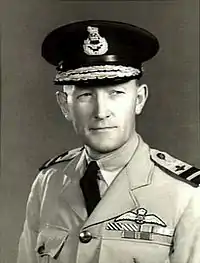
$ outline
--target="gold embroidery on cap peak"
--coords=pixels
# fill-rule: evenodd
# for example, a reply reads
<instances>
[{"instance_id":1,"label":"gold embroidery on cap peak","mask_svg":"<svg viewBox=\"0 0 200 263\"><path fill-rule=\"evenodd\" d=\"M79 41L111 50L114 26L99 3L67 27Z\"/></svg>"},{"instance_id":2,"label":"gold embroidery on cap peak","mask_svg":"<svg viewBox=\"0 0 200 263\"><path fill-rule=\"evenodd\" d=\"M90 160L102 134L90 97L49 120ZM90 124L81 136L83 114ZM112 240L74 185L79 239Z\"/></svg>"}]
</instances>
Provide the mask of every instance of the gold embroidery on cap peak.
<instances>
[{"instance_id":1,"label":"gold embroidery on cap peak","mask_svg":"<svg viewBox=\"0 0 200 263\"><path fill-rule=\"evenodd\" d=\"M55 79L55 82L70 81L76 81L92 79L103 79L108 78L125 77L136 76L140 74L141 72L140 70L132 67L130 67L119 65L98 65L100 66L96 66L82 67L77 69L71 70L69 70L65 72L58 72Z\"/></svg>"}]
</instances>

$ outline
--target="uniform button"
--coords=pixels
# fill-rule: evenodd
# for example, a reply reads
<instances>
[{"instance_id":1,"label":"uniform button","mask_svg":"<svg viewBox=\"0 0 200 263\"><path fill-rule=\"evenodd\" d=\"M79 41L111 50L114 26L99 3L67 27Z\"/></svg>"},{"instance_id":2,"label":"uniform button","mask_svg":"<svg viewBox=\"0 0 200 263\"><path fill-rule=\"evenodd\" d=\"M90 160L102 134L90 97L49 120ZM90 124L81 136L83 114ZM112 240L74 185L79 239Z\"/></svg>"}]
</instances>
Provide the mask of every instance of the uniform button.
<instances>
[{"instance_id":1,"label":"uniform button","mask_svg":"<svg viewBox=\"0 0 200 263\"><path fill-rule=\"evenodd\" d=\"M38 252L40 255L44 253L45 249L45 245L43 244L38 248Z\"/></svg>"},{"instance_id":2,"label":"uniform button","mask_svg":"<svg viewBox=\"0 0 200 263\"><path fill-rule=\"evenodd\" d=\"M90 242L90 241L92 238L92 234L88 231L82 231L79 236L79 238L82 243L86 243Z\"/></svg>"},{"instance_id":3,"label":"uniform button","mask_svg":"<svg viewBox=\"0 0 200 263\"><path fill-rule=\"evenodd\" d=\"M157 153L157 157L161 159L161 160L165 160L166 158L166 156L162 153Z\"/></svg>"}]
</instances>

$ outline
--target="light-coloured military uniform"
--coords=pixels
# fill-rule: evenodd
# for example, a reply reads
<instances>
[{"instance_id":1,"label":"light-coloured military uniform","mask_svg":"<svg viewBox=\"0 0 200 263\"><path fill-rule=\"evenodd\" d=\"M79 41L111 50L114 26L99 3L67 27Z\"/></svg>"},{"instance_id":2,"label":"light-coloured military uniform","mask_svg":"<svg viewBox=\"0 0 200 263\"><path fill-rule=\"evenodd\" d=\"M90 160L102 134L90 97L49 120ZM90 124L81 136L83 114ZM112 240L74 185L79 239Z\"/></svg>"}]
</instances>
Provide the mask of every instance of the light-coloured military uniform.
<instances>
[{"instance_id":1,"label":"light-coloured military uniform","mask_svg":"<svg viewBox=\"0 0 200 263\"><path fill-rule=\"evenodd\" d=\"M83 165L85 161L84 149L78 149L67 154L54 159L46 163L34 182L28 201L26 219L19 247L18 263L51 263L55 262L62 263L169 263L200 263L200 188L190 184L189 180L194 181L200 174L199 170L168 155L168 154L151 149L140 139L139 145L127 165L122 169L88 219L82 193L78 182L83 175ZM188 178L188 183L186 178L182 181L181 177Z\"/></svg>"}]
</instances>

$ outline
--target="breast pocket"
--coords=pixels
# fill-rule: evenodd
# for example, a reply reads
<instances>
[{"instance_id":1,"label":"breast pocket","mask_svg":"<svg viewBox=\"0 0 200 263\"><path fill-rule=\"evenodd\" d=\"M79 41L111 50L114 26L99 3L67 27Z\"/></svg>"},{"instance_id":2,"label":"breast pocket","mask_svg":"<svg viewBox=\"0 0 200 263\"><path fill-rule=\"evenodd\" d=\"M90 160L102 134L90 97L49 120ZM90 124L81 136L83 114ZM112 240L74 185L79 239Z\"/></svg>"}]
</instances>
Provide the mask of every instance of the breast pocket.
<instances>
[{"instance_id":1,"label":"breast pocket","mask_svg":"<svg viewBox=\"0 0 200 263\"><path fill-rule=\"evenodd\" d=\"M55 226L49 226L49 225L42 229L38 236L37 241L36 251L39 263L48 263L59 262L59 256L68 237L68 231L62 228Z\"/></svg>"}]
</instances>

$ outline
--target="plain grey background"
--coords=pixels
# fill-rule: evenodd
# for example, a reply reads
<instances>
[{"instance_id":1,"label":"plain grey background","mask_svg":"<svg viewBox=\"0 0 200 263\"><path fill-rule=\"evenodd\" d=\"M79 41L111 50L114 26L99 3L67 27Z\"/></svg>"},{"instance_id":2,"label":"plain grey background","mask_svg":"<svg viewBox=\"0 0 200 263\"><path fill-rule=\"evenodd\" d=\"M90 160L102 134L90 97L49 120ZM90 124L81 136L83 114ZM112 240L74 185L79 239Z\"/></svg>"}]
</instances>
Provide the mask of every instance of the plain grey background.
<instances>
[{"instance_id":1,"label":"plain grey background","mask_svg":"<svg viewBox=\"0 0 200 263\"><path fill-rule=\"evenodd\" d=\"M2 125L1 141L2 151L2 164L0 198L0 216L1 238L0 245L0 263L10 263L16 261L18 239L22 230L25 213L26 202L31 185L37 173L37 168L47 159L61 152L80 145L70 125L63 117L56 103L55 97L56 87L53 86L52 81L55 74L55 69L41 58L40 53L41 44L46 34L56 27L74 21L88 19L107 19L132 23L150 30L159 38L161 47L159 54L145 65L145 75L141 81L149 85L150 97L143 113L138 120L138 130L150 145L159 149L164 150L181 159L200 167L199 90L199 4L198 0L162 1L92 1L24 0L13 1L3 0L1 9L3 21L2 26L2 84L1 103L2 113L1 117Z\"/></svg>"}]
</instances>

